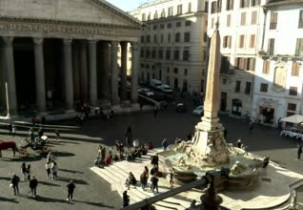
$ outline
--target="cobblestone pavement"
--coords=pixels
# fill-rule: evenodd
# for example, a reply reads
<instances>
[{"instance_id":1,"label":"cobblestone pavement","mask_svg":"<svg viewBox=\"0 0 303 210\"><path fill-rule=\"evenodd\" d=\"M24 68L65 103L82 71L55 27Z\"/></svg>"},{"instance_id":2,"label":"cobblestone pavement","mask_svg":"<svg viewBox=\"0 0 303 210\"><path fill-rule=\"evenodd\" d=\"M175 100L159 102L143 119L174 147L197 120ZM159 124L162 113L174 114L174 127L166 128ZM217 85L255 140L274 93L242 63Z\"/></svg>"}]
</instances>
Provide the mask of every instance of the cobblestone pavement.
<instances>
[{"instance_id":1,"label":"cobblestone pavement","mask_svg":"<svg viewBox=\"0 0 303 210\"><path fill-rule=\"evenodd\" d=\"M131 125L133 129L133 137L145 142L151 141L156 146L160 146L162 140L165 136L171 144L178 137L185 138L189 133L194 131L194 127L201 118L190 113L176 113L171 107L168 111L160 112L156 118L152 113L137 113L126 115L115 116L111 119L107 120L103 119L91 119L85 123L83 127L79 129L67 130L61 132L62 140L59 142L54 141L54 133L46 133L52 141L50 145L56 156L59 167L59 180L51 180L47 178L46 172L44 167L45 163L45 157L38 155L28 158L17 157L12 159L12 151L3 151L3 157L0 161L0 209L67 209L119 209L122 203L121 199L117 193L111 191L107 182L101 179L89 170L95 158L98 144L112 145L115 140L123 138L127 126ZM303 160L295 160L296 156L296 141L291 139L282 139L278 134L277 129L256 125L252 133L248 133L248 125L242 120L222 116L221 121L228 130L227 141L233 143L240 137L248 147L248 151L263 155L269 155L272 160L289 169L299 173L303 173ZM40 182L38 189L38 196L35 200L29 196L28 182L20 182L20 196L14 196L11 188L9 187L10 179L13 173L17 173L21 177L20 167L22 162L32 165L32 173ZM76 182L76 188L73 202L69 203L65 201L67 194L66 189L66 185L71 178ZM6 131L0 129L0 138L6 140L13 139L20 144L25 137L19 134L27 135L28 132L17 131L18 136L14 137L8 136ZM298 189L298 201L303 203L301 200L303 190ZM63 123L73 124L73 121Z\"/></svg>"}]
</instances>

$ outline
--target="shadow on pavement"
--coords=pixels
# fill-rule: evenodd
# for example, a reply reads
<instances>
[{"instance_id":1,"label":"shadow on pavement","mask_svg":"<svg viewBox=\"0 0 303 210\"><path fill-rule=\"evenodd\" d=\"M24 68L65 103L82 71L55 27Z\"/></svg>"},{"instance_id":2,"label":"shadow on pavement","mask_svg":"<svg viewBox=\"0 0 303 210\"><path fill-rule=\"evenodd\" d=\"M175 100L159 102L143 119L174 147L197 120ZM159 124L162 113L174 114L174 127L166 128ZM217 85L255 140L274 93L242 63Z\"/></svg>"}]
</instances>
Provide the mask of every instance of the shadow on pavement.
<instances>
[{"instance_id":1,"label":"shadow on pavement","mask_svg":"<svg viewBox=\"0 0 303 210\"><path fill-rule=\"evenodd\" d=\"M57 169L60 171L72 173L84 174L84 172L75 170L65 169Z\"/></svg>"},{"instance_id":2,"label":"shadow on pavement","mask_svg":"<svg viewBox=\"0 0 303 210\"><path fill-rule=\"evenodd\" d=\"M60 199L45 197L37 195L37 197L33 198L34 197L29 197L27 198L31 199L41 202L50 202L65 203L70 203L68 202L64 199Z\"/></svg>"},{"instance_id":3,"label":"shadow on pavement","mask_svg":"<svg viewBox=\"0 0 303 210\"><path fill-rule=\"evenodd\" d=\"M37 155L33 156L28 156L20 157L4 158L0 159L7 162L11 161L14 162L25 162L38 161L42 159L44 157L41 155Z\"/></svg>"},{"instance_id":4,"label":"shadow on pavement","mask_svg":"<svg viewBox=\"0 0 303 210\"><path fill-rule=\"evenodd\" d=\"M64 177L58 177L58 179L56 180L66 182L70 182L70 180L74 180L72 181L76 184L83 184L87 185L89 184L85 181L84 181L81 179L68 178Z\"/></svg>"},{"instance_id":5,"label":"shadow on pavement","mask_svg":"<svg viewBox=\"0 0 303 210\"><path fill-rule=\"evenodd\" d=\"M58 157L62 157L75 156L75 154L73 153L67 152L55 151L51 153L54 153L52 154Z\"/></svg>"},{"instance_id":6,"label":"shadow on pavement","mask_svg":"<svg viewBox=\"0 0 303 210\"><path fill-rule=\"evenodd\" d=\"M0 202L6 202L19 203L16 199L12 198L8 198L0 197Z\"/></svg>"},{"instance_id":7,"label":"shadow on pavement","mask_svg":"<svg viewBox=\"0 0 303 210\"><path fill-rule=\"evenodd\" d=\"M0 180L4 180L9 181L11 180L11 177L0 177Z\"/></svg>"},{"instance_id":8,"label":"shadow on pavement","mask_svg":"<svg viewBox=\"0 0 303 210\"><path fill-rule=\"evenodd\" d=\"M43 181L39 181L39 185L40 184L48 186L51 186L60 187L61 185L48 182Z\"/></svg>"},{"instance_id":9,"label":"shadow on pavement","mask_svg":"<svg viewBox=\"0 0 303 210\"><path fill-rule=\"evenodd\" d=\"M111 209L115 208L113 206L109 206L99 202L92 202L86 201L74 200L74 202L82 203L94 206L101 207L105 207Z\"/></svg>"}]
</instances>

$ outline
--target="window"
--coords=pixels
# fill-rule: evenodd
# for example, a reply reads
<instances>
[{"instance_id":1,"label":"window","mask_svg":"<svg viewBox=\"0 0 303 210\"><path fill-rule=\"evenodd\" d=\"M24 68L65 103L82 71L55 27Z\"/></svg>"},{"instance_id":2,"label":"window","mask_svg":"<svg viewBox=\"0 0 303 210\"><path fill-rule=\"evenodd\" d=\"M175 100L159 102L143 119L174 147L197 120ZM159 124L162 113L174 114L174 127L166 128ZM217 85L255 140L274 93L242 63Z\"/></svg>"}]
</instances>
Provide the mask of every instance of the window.
<instances>
[{"instance_id":1,"label":"window","mask_svg":"<svg viewBox=\"0 0 303 210\"><path fill-rule=\"evenodd\" d=\"M167 28L172 28L172 23L167 23Z\"/></svg>"},{"instance_id":2,"label":"window","mask_svg":"<svg viewBox=\"0 0 303 210\"><path fill-rule=\"evenodd\" d=\"M151 20L151 13L149 13L147 17L147 20Z\"/></svg>"},{"instance_id":3,"label":"window","mask_svg":"<svg viewBox=\"0 0 303 210\"><path fill-rule=\"evenodd\" d=\"M260 88L260 92L267 92L268 90L268 84L264 83L261 83Z\"/></svg>"},{"instance_id":4,"label":"window","mask_svg":"<svg viewBox=\"0 0 303 210\"><path fill-rule=\"evenodd\" d=\"M236 81L236 85L235 90L236 93L239 93L241 88L241 81Z\"/></svg>"},{"instance_id":5,"label":"window","mask_svg":"<svg viewBox=\"0 0 303 210\"><path fill-rule=\"evenodd\" d=\"M231 14L228 14L226 20L227 20L226 25L228 27L230 27L231 23Z\"/></svg>"},{"instance_id":6,"label":"window","mask_svg":"<svg viewBox=\"0 0 303 210\"><path fill-rule=\"evenodd\" d=\"M179 48L175 48L174 53L174 60L179 60Z\"/></svg>"},{"instance_id":7,"label":"window","mask_svg":"<svg viewBox=\"0 0 303 210\"><path fill-rule=\"evenodd\" d=\"M225 56L222 56L221 59L221 64L220 73L227 73L229 70L229 57Z\"/></svg>"},{"instance_id":8,"label":"window","mask_svg":"<svg viewBox=\"0 0 303 210\"><path fill-rule=\"evenodd\" d=\"M144 43L145 39L144 35L142 35L141 38L141 43Z\"/></svg>"},{"instance_id":9,"label":"window","mask_svg":"<svg viewBox=\"0 0 303 210\"><path fill-rule=\"evenodd\" d=\"M164 41L164 35L162 33L160 37L160 42L163 43Z\"/></svg>"},{"instance_id":10,"label":"window","mask_svg":"<svg viewBox=\"0 0 303 210\"><path fill-rule=\"evenodd\" d=\"M253 33L250 37L250 42L249 46L250 48L254 48L255 46L255 36Z\"/></svg>"},{"instance_id":11,"label":"window","mask_svg":"<svg viewBox=\"0 0 303 210\"><path fill-rule=\"evenodd\" d=\"M246 61L246 65L245 69L251 71L255 71L255 65L256 61L255 63L255 58L247 58Z\"/></svg>"},{"instance_id":12,"label":"window","mask_svg":"<svg viewBox=\"0 0 303 210\"><path fill-rule=\"evenodd\" d=\"M152 50L152 58L156 58L156 49L154 47Z\"/></svg>"},{"instance_id":13,"label":"window","mask_svg":"<svg viewBox=\"0 0 303 210\"><path fill-rule=\"evenodd\" d=\"M268 53L269 55L273 55L274 53L275 39L274 38L270 38L268 41Z\"/></svg>"},{"instance_id":14,"label":"window","mask_svg":"<svg viewBox=\"0 0 303 210\"><path fill-rule=\"evenodd\" d=\"M265 74L269 74L270 72L270 61L268 60L264 60L263 64L263 68L262 73Z\"/></svg>"},{"instance_id":15,"label":"window","mask_svg":"<svg viewBox=\"0 0 303 210\"><path fill-rule=\"evenodd\" d=\"M204 10L206 12L208 12L208 1L205 1L205 3L204 7L205 5Z\"/></svg>"},{"instance_id":16,"label":"window","mask_svg":"<svg viewBox=\"0 0 303 210\"><path fill-rule=\"evenodd\" d=\"M223 48L227 48L227 46L228 36L224 36L223 39Z\"/></svg>"},{"instance_id":17,"label":"window","mask_svg":"<svg viewBox=\"0 0 303 210\"><path fill-rule=\"evenodd\" d=\"M184 69L184 76L187 76L188 70L186 69Z\"/></svg>"},{"instance_id":18,"label":"window","mask_svg":"<svg viewBox=\"0 0 303 210\"><path fill-rule=\"evenodd\" d=\"M163 49L159 49L159 59L163 59Z\"/></svg>"},{"instance_id":19,"label":"window","mask_svg":"<svg viewBox=\"0 0 303 210\"><path fill-rule=\"evenodd\" d=\"M218 6L217 10L218 8L218 12L221 12L222 4L222 0L218 0L217 6L218 4L217 8Z\"/></svg>"},{"instance_id":20,"label":"window","mask_svg":"<svg viewBox=\"0 0 303 210\"><path fill-rule=\"evenodd\" d=\"M248 7L249 3L249 0L240 0L240 8L243 8Z\"/></svg>"},{"instance_id":21,"label":"window","mask_svg":"<svg viewBox=\"0 0 303 210\"><path fill-rule=\"evenodd\" d=\"M140 64L141 68L144 68L145 64L144 66L144 63L142 63Z\"/></svg>"},{"instance_id":22,"label":"window","mask_svg":"<svg viewBox=\"0 0 303 210\"><path fill-rule=\"evenodd\" d=\"M181 37L180 33L176 33L175 36L175 42L180 42L180 37Z\"/></svg>"},{"instance_id":23,"label":"window","mask_svg":"<svg viewBox=\"0 0 303 210\"><path fill-rule=\"evenodd\" d=\"M244 35L240 35L239 40L239 48L244 48L244 37L245 39Z\"/></svg>"},{"instance_id":24,"label":"window","mask_svg":"<svg viewBox=\"0 0 303 210\"><path fill-rule=\"evenodd\" d=\"M166 59L169 60L171 59L171 51L172 50L168 49L166 51Z\"/></svg>"},{"instance_id":25,"label":"window","mask_svg":"<svg viewBox=\"0 0 303 210\"><path fill-rule=\"evenodd\" d=\"M192 12L192 5L190 1L188 4L188 8L187 12L190 13Z\"/></svg>"},{"instance_id":26,"label":"window","mask_svg":"<svg viewBox=\"0 0 303 210\"><path fill-rule=\"evenodd\" d=\"M245 94L248 95L250 94L251 90L251 82L246 82L245 90Z\"/></svg>"},{"instance_id":27,"label":"window","mask_svg":"<svg viewBox=\"0 0 303 210\"><path fill-rule=\"evenodd\" d=\"M187 20L186 22L185 20L185 26L190 26L191 25L191 21Z\"/></svg>"},{"instance_id":28,"label":"window","mask_svg":"<svg viewBox=\"0 0 303 210\"><path fill-rule=\"evenodd\" d=\"M225 36L223 40L223 48L231 48L232 36Z\"/></svg>"},{"instance_id":29,"label":"window","mask_svg":"<svg viewBox=\"0 0 303 210\"><path fill-rule=\"evenodd\" d=\"M242 13L241 14L241 25L245 25L246 23L246 13L244 12Z\"/></svg>"},{"instance_id":30,"label":"window","mask_svg":"<svg viewBox=\"0 0 303 210\"><path fill-rule=\"evenodd\" d=\"M228 11L229 10L233 10L234 0L227 0L226 3L226 10Z\"/></svg>"},{"instance_id":31,"label":"window","mask_svg":"<svg viewBox=\"0 0 303 210\"><path fill-rule=\"evenodd\" d=\"M252 7L260 5L260 0L251 0L251 5Z\"/></svg>"},{"instance_id":32,"label":"window","mask_svg":"<svg viewBox=\"0 0 303 210\"><path fill-rule=\"evenodd\" d=\"M227 83L227 79L225 78L222 79L222 84L226 84Z\"/></svg>"},{"instance_id":33,"label":"window","mask_svg":"<svg viewBox=\"0 0 303 210\"><path fill-rule=\"evenodd\" d=\"M155 33L154 38L154 43L157 43L157 35Z\"/></svg>"},{"instance_id":34,"label":"window","mask_svg":"<svg viewBox=\"0 0 303 210\"><path fill-rule=\"evenodd\" d=\"M300 66L298 62L294 61L292 66L292 70L291 75L294 76L299 76L299 72Z\"/></svg>"},{"instance_id":35,"label":"window","mask_svg":"<svg viewBox=\"0 0 303 210\"><path fill-rule=\"evenodd\" d=\"M182 22L178 21L180 22L176 22L176 27L181 27L182 26Z\"/></svg>"},{"instance_id":36,"label":"window","mask_svg":"<svg viewBox=\"0 0 303 210\"><path fill-rule=\"evenodd\" d=\"M173 16L173 7L169 7L168 10L168 17L171 16Z\"/></svg>"},{"instance_id":37,"label":"window","mask_svg":"<svg viewBox=\"0 0 303 210\"><path fill-rule=\"evenodd\" d=\"M184 48L183 53L183 59L184 61L188 61L189 59L189 48Z\"/></svg>"},{"instance_id":38,"label":"window","mask_svg":"<svg viewBox=\"0 0 303 210\"><path fill-rule=\"evenodd\" d=\"M184 42L190 42L190 32L185 32L184 35Z\"/></svg>"},{"instance_id":39,"label":"window","mask_svg":"<svg viewBox=\"0 0 303 210\"><path fill-rule=\"evenodd\" d=\"M182 13L182 5L181 4L177 6L177 15L181 15Z\"/></svg>"},{"instance_id":40,"label":"window","mask_svg":"<svg viewBox=\"0 0 303 210\"><path fill-rule=\"evenodd\" d=\"M299 56L302 57L303 55L303 38L298 38L296 43L295 56Z\"/></svg>"},{"instance_id":41,"label":"window","mask_svg":"<svg viewBox=\"0 0 303 210\"><path fill-rule=\"evenodd\" d=\"M157 30L157 25L153 25L153 30Z\"/></svg>"},{"instance_id":42,"label":"window","mask_svg":"<svg viewBox=\"0 0 303 210\"><path fill-rule=\"evenodd\" d=\"M270 29L276 29L277 25L278 13L274 12L272 12L270 18Z\"/></svg>"},{"instance_id":43,"label":"window","mask_svg":"<svg viewBox=\"0 0 303 210\"><path fill-rule=\"evenodd\" d=\"M143 58L144 58L144 48L141 48L140 53L140 57Z\"/></svg>"},{"instance_id":44,"label":"window","mask_svg":"<svg viewBox=\"0 0 303 210\"><path fill-rule=\"evenodd\" d=\"M145 50L146 58L149 58L150 56L150 50L148 49Z\"/></svg>"},{"instance_id":45,"label":"window","mask_svg":"<svg viewBox=\"0 0 303 210\"><path fill-rule=\"evenodd\" d=\"M203 37L203 41L206 42L207 42L207 36L208 38L207 33L208 32L204 32Z\"/></svg>"},{"instance_id":46,"label":"window","mask_svg":"<svg viewBox=\"0 0 303 210\"><path fill-rule=\"evenodd\" d=\"M251 24L254 25L257 23L257 11L253 11L251 14Z\"/></svg>"},{"instance_id":47,"label":"window","mask_svg":"<svg viewBox=\"0 0 303 210\"><path fill-rule=\"evenodd\" d=\"M146 37L146 42L149 43L150 43L150 36L148 34Z\"/></svg>"},{"instance_id":48,"label":"window","mask_svg":"<svg viewBox=\"0 0 303 210\"><path fill-rule=\"evenodd\" d=\"M161 18L165 18L165 11L166 10L162 9L161 14Z\"/></svg>"},{"instance_id":49,"label":"window","mask_svg":"<svg viewBox=\"0 0 303 210\"><path fill-rule=\"evenodd\" d=\"M171 34L168 34L168 38L167 36L168 40L169 44L171 40Z\"/></svg>"},{"instance_id":50,"label":"window","mask_svg":"<svg viewBox=\"0 0 303 210\"><path fill-rule=\"evenodd\" d=\"M164 24L160 24L160 29L164 29Z\"/></svg>"},{"instance_id":51,"label":"window","mask_svg":"<svg viewBox=\"0 0 303 210\"><path fill-rule=\"evenodd\" d=\"M300 10L299 15L299 19L298 28L303 28L303 10Z\"/></svg>"},{"instance_id":52,"label":"window","mask_svg":"<svg viewBox=\"0 0 303 210\"><path fill-rule=\"evenodd\" d=\"M211 14L218 12L217 11L217 2L215 1L214 0L211 4Z\"/></svg>"},{"instance_id":53,"label":"window","mask_svg":"<svg viewBox=\"0 0 303 210\"><path fill-rule=\"evenodd\" d=\"M289 95L291 95L296 96L297 94L297 87L295 87L291 86L289 90Z\"/></svg>"},{"instance_id":54,"label":"window","mask_svg":"<svg viewBox=\"0 0 303 210\"><path fill-rule=\"evenodd\" d=\"M174 73L177 74L178 74L178 68L174 68Z\"/></svg>"},{"instance_id":55,"label":"window","mask_svg":"<svg viewBox=\"0 0 303 210\"><path fill-rule=\"evenodd\" d=\"M296 109L296 104L290 103L288 103L287 106L287 110L290 111L294 111L295 113Z\"/></svg>"}]
</instances>

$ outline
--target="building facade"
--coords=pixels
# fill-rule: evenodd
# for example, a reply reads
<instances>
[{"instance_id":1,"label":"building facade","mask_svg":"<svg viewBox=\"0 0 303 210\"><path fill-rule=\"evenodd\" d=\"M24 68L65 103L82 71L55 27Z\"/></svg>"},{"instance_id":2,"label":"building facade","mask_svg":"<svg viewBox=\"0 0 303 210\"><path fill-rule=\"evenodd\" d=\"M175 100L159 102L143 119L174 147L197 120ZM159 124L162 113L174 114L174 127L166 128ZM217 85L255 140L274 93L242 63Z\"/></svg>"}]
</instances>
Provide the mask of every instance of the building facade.
<instances>
[{"instance_id":1,"label":"building facade","mask_svg":"<svg viewBox=\"0 0 303 210\"><path fill-rule=\"evenodd\" d=\"M302 93L303 75L302 71L303 69L303 0L289 0L287 1L270 1L264 7L265 15L264 38L261 43L260 56L257 60L254 92L253 109L253 116L258 121L266 124L277 125L279 119L290 115L303 113L303 97Z\"/></svg>"},{"instance_id":2,"label":"building facade","mask_svg":"<svg viewBox=\"0 0 303 210\"><path fill-rule=\"evenodd\" d=\"M78 104L86 103L92 106L97 106L103 101L108 101L114 106L131 99L132 103L137 103L137 93L138 47L138 41L141 23L105 1L95 0L79 0L75 1L65 0L47 1L49 0L33 1L3 0L0 3L0 37L1 41L0 60L0 66L1 104L2 110L10 110L5 114L21 112L25 110L35 110L42 112L60 108L71 110ZM126 91L127 46L131 45L132 55L132 83L130 99ZM119 45L121 49L121 69L117 62L118 49ZM119 79L122 85L119 91ZM8 87L5 94L5 83Z\"/></svg>"},{"instance_id":3,"label":"building facade","mask_svg":"<svg viewBox=\"0 0 303 210\"><path fill-rule=\"evenodd\" d=\"M259 46L260 40L262 40L262 27L264 14L262 6L267 2L264 0L209 0L208 25L208 36L211 36L217 24L218 24L221 40L221 66L220 81L221 99L220 110L233 116L238 116L242 117L251 115L253 99L253 92L256 64L256 60L258 56Z\"/></svg>"},{"instance_id":4,"label":"building facade","mask_svg":"<svg viewBox=\"0 0 303 210\"><path fill-rule=\"evenodd\" d=\"M207 1L203 0L158 0L151 3L145 4L130 14L144 22L143 28L141 32L140 47L140 71L139 75L141 80L148 81L151 79L158 79L175 89L190 93L203 91L204 77L203 79L204 64L206 60L207 40Z\"/></svg>"}]
</instances>

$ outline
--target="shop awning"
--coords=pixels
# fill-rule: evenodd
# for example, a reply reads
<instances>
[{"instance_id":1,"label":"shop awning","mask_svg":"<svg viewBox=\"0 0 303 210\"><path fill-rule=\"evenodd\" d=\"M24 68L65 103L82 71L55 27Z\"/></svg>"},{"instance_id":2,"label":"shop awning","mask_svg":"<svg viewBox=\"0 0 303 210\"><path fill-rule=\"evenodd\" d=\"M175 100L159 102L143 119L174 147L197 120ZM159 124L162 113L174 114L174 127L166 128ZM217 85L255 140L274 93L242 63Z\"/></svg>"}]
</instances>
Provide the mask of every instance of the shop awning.
<instances>
[{"instance_id":1,"label":"shop awning","mask_svg":"<svg viewBox=\"0 0 303 210\"><path fill-rule=\"evenodd\" d=\"M287 122L297 124L303 123L303 115L299 115L297 114L295 115L289 116L281 119L281 122Z\"/></svg>"}]
</instances>

